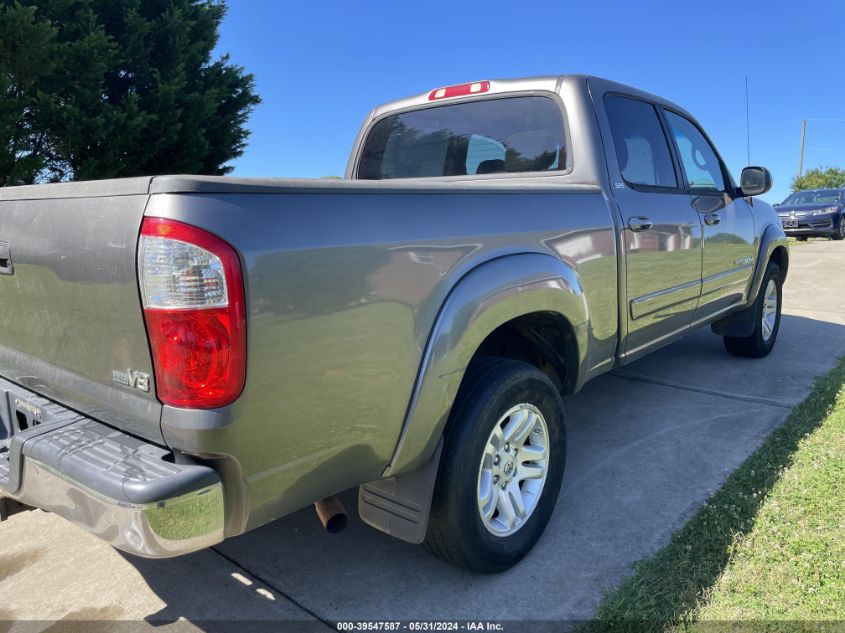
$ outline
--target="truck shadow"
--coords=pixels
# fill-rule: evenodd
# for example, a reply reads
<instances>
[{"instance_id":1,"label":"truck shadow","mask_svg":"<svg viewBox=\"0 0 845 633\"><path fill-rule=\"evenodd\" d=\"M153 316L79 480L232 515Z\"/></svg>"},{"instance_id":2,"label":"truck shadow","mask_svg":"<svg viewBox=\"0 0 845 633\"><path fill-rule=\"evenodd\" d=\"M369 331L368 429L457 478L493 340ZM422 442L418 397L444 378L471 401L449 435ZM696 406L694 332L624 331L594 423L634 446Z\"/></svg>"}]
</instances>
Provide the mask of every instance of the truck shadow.
<instances>
[{"instance_id":1,"label":"truck shadow","mask_svg":"<svg viewBox=\"0 0 845 633\"><path fill-rule=\"evenodd\" d=\"M184 618L207 630L223 630L225 620L305 620L312 613L324 621L387 619L536 620L573 621L591 618L603 595L630 573L633 565L669 543L671 535L690 519L737 468L755 468L755 462L745 462L788 415L791 406L807 396L815 377L828 371L845 352L845 325L784 315L778 345L769 357L759 360L736 359L726 354L718 337L702 331L625 368L625 375L604 375L567 402L569 454L561 499L542 539L525 560L509 572L491 576L476 576L441 562L418 547L397 541L363 525L356 514L356 490L340 495L350 515L349 528L338 536L325 534L311 507L207 551L171 561L129 559L167 606L146 619L153 623ZM780 428L778 450L770 455L765 477L732 477L731 494L747 498L738 512L728 511L718 517L723 530L700 543L702 548L726 550L732 532L745 533L753 527L756 513L804 434L813 430L823 419L820 414ZM723 569L722 560L683 579L684 588L662 597L668 613L683 613L689 597L708 588ZM264 587L275 599L269 600L255 589ZM252 580L252 586L236 579L235 573ZM818 397L832 398L830 390Z\"/></svg>"}]
</instances>

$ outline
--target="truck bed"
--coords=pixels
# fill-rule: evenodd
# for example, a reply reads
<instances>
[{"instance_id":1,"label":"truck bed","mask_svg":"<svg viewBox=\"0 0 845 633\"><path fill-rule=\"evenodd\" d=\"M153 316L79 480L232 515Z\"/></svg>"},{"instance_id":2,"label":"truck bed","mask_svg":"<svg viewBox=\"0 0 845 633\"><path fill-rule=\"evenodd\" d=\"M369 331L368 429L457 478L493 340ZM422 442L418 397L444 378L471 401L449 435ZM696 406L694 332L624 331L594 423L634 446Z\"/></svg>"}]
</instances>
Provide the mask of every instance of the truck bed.
<instances>
[{"instance_id":1,"label":"truck bed","mask_svg":"<svg viewBox=\"0 0 845 633\"><path fill-rule=\"evenodd\" d=\"M616 331L616 269L616 255L612 217L599 187L570 183L567 176L465 181L383 181L244 179L220 177L166 176L152 178L28 187L0 191L0 234L10 242L16 274L0 280L0 301L8 308L0 329L0 375L35 392L132 434L192 454L215 456L236 465L241 486L226 490L250 508L248 518L238 511L227 513L228 533L236 533L313 502L316 496L380 477L394 454L426 344L437 316L454 285L481 263L517 253L537 253L563 260L595 286L587 296L598 305L591 327L595 362L613 352ZM197 226L222 238L238 251L244 271L248 317L247 381L242 396L230 406L215 412L190 411L159 405L153 380L147 394L116 382L112 372L131 369L153 374L138 290L136 267L138 231L144 215L163 217Z\"/></svg>"}]
</instances>

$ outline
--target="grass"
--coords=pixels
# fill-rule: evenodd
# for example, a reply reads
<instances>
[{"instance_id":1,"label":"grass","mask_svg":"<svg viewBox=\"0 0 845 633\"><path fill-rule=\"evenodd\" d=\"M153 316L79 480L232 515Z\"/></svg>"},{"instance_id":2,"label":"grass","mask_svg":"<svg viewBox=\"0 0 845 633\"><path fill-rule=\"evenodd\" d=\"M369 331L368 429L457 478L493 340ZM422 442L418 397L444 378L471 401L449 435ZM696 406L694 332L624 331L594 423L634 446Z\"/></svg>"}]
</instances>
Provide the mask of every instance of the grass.
<instances>
[{"instance_id":1,"label":"grass","mask_svg":"<svg viewBox=\"0 0 845 633\"><path fill-rule=\"evenodd\" d=\"M845 621L845 357L828 374L818 379L811 393L720 488L684 527L674 534L669 544L638 564L616 590L606 596L588 630L710 630L715 622L756 621L755 630L795 630L797 621L804 621L810 631L821 620Z\"/></svg>"},{"instance_id":2,"label":"grass","mask_svg":"<svg viewBox=\"0 0 845 633\"><path fill-rule=\"evenodd\" d=\"M823 242L831 241L828 237L810 237L806 240L800 241L793 237L788 237L788 243L789 247L794 247L801 246L816 242L825 241Z\"/></svg>"},{"instance_id":3,"label":"grass","mask_svg":"<svg viewBox=\"0 0 845 633\"><path fill-rule=\"evenodd\" d=\"M790 248L793 247L802 246L808 244L813 239L804 240L802 241L790 236L788 239L788 245Z\"/></svg>"}]
</instances>

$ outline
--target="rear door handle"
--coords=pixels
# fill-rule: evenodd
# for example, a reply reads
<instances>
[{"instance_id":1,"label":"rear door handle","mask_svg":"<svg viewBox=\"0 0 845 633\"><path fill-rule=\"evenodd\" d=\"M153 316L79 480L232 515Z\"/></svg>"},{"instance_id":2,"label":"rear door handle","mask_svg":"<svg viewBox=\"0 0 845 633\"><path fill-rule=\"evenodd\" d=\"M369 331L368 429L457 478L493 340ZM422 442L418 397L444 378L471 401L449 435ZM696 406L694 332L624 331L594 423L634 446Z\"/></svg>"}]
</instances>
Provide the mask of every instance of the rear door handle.
<instances>
[{"instance_id":1,"label":"rear door handle","mask_svg":"<svg viewBox=\"0 0 845 633\"><path fill-rule=\"evenodd\" d=\"M628 223L628 227L634 232L639 232L649 230L653 228L653 222L649 218L642 216L636 216L629 219Z\"/></svg>"},{"instance_id":2,"label":"rear door handle","mask_svg":"<svg viewBox=\"0 0 845 633\"><path fill-rule=\"evenodd\" d=\"M720 224L721 220L721 216L717 213L708 213L704 215L704 223L710 226L714 226Z\"/></svg>"}]
</instances>

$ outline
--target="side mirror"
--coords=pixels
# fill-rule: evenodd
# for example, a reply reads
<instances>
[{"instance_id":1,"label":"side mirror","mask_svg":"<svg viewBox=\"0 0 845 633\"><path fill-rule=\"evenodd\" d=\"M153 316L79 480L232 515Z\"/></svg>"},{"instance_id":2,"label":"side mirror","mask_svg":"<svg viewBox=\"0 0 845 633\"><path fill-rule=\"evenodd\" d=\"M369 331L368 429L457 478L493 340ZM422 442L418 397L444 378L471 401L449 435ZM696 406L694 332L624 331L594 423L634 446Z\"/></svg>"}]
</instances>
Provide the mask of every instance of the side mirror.
<instances>
[{"instance_id":1,"label":"side mirror","mask_svg":"<svg viewBox=\"0 0 845 633\"><path fill-rule=\"evenodd\" d=\"M766 168L757 166L749 166L742 170L740 182L740 187L742 196L756 196L764 194L772 188L772 178L770 173Z\"/></svg>"}]
</instances>

